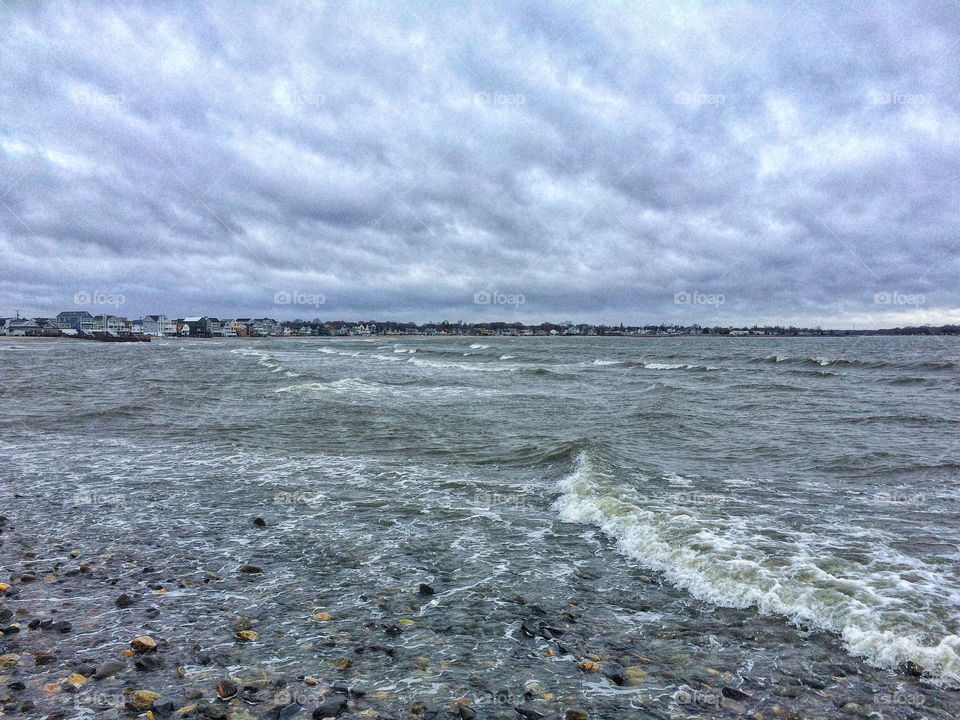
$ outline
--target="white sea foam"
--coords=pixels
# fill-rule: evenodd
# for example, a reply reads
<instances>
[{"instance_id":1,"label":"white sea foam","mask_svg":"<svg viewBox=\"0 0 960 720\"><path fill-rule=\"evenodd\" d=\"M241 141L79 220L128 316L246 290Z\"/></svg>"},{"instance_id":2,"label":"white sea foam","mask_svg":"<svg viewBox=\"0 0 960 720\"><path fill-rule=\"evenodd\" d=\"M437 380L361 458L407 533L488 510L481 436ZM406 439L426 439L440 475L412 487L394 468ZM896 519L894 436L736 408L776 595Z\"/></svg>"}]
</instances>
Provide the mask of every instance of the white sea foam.
<instances>
[{"instance_id":1,"label":"white sea foam","mask_svg":"<svg viewBox=\"0 0 960 720\"><path fill-rule=\"evenodd\" d=\"M476 343L469 346L472 349L487 349L491 346L483 344Z\"/></svg>"},{"instance_id":2,"label":"white sea foam","mask_svg":"<svg viewBox=\"0 0 960 720\"><path fill-rule=\"evenodd\" d=\"M371 394L384 390L386 386L379 383L358 378L351 377L332 381L324 382L305 383L276 389L277 393L285 392L298 393L310 392L331 393L356 393Z\"/></svg>"},{"instance_id":3,"label":"white sea foam","mask_svg":"<svg viewBox=\"0 0 960 720\"><path fill-rule=\"evenodd\" d=\"M504 360L515 359L515 356L507 354L506 354L499 357L500 360Z\"/></svg>"},{"instance_id":4,"label":"white sea foam","mask_svg":"<svg viewBox=\"0 0 960 720\"><path fill-rule=\"evenodd\" d=\"M554 506L564 521L592 523L617 542L619 549L645 567L662 572L668 581L697 597L724 607L756 607L760 613L783 616L794 622L836 632L842 637L848 651L879 667L894 668L907 660L920 664L944 686L960 686L960 636L950 633L931 611L930 603L949 602L950 589L935 569L885 546L875 548L870 565L847 563L817 543L816 535L800 536L780 541L775 558L762 549L746 526L748 519L699 515L697 505L673 506L668 498L644 498L610 474L597 469L586 451L579 455L573 472L558 483L561 494Z\"/></svg>"},{"instance_id":5,"label":"white sea foam","mask_svg":"<svg viewBox=\"0 0 960 720\"><path fill-rule=\"evenodd\" d=\"M656 363L644 363L644 367L648 369L661 370L688 369L690 366L683 364Z\"/></svg>"},{"instance_id":6,"label":"white sea foam","mask_svg":"<svg viewBox=\"0 0 960 720\"><path fill-rule=\"evenodd\" d=\"M622 361L615 360L595 359L591 364L598 366L608 366L622 364Z\"/></svg>"}]
</instances>

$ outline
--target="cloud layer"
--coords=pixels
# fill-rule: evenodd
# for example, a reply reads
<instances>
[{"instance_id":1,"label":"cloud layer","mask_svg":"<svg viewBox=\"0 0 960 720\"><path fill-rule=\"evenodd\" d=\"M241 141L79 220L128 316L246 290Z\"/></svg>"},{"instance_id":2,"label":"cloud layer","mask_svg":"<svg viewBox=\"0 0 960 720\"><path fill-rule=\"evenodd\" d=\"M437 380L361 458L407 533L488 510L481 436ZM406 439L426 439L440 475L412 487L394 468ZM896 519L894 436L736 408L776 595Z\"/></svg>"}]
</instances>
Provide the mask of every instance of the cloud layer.
<instances>
[{"instance_id":1,"label":"cloud layer","mask_svg":"<svg viewBox=\"0 0 960 720\"><path fill-rule=\"evenodd\" d=\"M122 313L269 315L280 317L723 323L772 322L868 327L960 321L960 97L960 18L947 3L808 4L750 3L378 3L360 2L223 9L170 4L136 8L123 3L7 5L0 12L6 38L0 47L0 313L50 314L73 308L77 292L124 294ZM285 290L324 296L322 306L275 305L274 295ZM524 294L522 307L474 304L480 291Z\"/></svg>"}]
</instances>

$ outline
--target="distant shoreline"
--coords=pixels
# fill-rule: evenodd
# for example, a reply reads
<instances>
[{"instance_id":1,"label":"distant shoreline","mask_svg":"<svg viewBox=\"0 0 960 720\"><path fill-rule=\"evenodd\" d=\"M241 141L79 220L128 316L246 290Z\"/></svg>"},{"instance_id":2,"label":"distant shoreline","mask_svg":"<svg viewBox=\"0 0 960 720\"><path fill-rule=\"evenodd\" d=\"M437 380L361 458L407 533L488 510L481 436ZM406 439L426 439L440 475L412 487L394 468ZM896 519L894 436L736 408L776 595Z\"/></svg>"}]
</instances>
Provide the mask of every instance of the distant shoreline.
<instances>
[{"instance_id":1,"label":"distant shoreline","mask_svg":"<svg viewBox=\"0 0 960 720\"><path fill-rule=\"evenodd\" d=\"M393 339L433 339L437 338L452 339L488 340L513 339L557 339L572 340L595 339L630 339L647 340L681 338L693 338L702 340L721 339L753 340L772 339L809 339L867 337L960 337L953 333L932 334L917 332L867 331L835 331L831 334L813 335L770 334L762 335L701 334L684 333L666 334L581 335L448 335L402 334L352 335L320 335L230 336L225 337L151 336L154 341L199 341L222 340L230 341L275 339L280 340L306 339L317 340L367 340L376 338ZM67 335L55 336L38 336L0 335L0 342L9 341L60 341L77 339Z\"/></svg>"}]
</instances>

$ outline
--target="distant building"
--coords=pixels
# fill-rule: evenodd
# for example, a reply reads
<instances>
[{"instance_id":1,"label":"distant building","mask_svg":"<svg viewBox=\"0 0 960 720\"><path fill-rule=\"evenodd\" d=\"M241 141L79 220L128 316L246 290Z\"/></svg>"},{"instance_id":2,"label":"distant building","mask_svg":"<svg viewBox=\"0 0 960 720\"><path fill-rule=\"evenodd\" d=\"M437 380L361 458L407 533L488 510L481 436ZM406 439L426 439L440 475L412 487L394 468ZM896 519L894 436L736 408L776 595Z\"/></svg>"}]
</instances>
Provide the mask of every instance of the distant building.
<instances>
[{"instance_id":1,"label":"distant building","mask_svg":"<svg viewBox=\"0 0 960 720\"><path fill-rule=\"evenodd\" d=\"M40 328L34 320L25 318L15 318L9 320L7 324L6 334L10 336L33 336L40 335Z\"/></svg>"},{"instance_id":2,"label":"distant building","mask_svg":"<svg viewBox=\"0 0 960 720\"><path fill-rule=\"evenodd\" d=\"M173 322L168 319L165 315L147 315L141 319L142 332L149 335L157 337L171 336L176 334L176 328Z\"/></svg>"},{"instance_id":3,"label":"distant building","mask_svg":"<svg viewBox=\"0 0 960 720\"><path fill-rule=\"evenodd\" d=\"M191 337L199 337L208 338L213 336L213 323L210 317L203 316L194 316L192 317L187 317L183 319L183 324L186 328L188 333ZM219 330L219 321L217 324Z\"/></svg>"},{"instance_id":4,"label":"distant building","mask_svg":"<svg viewBox=\"0 0 960 720\"><path fill-rule=\"evenodd\" d=\"M94 324L92 315L86 311L65 311L58 314L54 320L55 324L61 329L71 329L77 332L88 333L92 332Z\"/></svg>"},{"instance_id":5,"label":"distant building","mask_svg":"<svg viewBox=\"0 0 960 720\"><path fill-rule=\"evenodd\" d=\"M93 332L108 332L114 334L126 333L130 331L128 324L124 320L113 315L98 315L93 317Z\"/></svg>"}]
</instances>

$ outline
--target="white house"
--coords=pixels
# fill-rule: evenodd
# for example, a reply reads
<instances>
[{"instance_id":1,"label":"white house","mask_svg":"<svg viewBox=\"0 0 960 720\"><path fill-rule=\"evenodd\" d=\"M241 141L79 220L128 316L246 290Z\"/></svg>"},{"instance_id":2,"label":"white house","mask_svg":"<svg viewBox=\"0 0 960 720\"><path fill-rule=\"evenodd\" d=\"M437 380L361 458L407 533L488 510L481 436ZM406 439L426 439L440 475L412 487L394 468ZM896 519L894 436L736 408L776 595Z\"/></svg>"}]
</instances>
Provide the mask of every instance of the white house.
<instances>
[{"instance_id":1,"label":"white house","mask_svg":"<svg viewBox=\"0 0 960 720\"><path fill-rule=\"evenodd\" d=\"M116 316L110 315L97 315L93 317L93 331L106 331L112 333L128 332L129 330L127 323Z\"/></svg>"}]
</instances>

